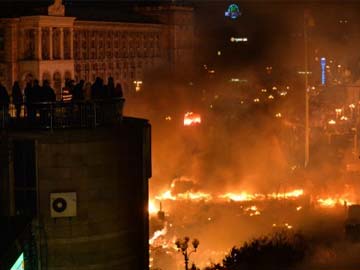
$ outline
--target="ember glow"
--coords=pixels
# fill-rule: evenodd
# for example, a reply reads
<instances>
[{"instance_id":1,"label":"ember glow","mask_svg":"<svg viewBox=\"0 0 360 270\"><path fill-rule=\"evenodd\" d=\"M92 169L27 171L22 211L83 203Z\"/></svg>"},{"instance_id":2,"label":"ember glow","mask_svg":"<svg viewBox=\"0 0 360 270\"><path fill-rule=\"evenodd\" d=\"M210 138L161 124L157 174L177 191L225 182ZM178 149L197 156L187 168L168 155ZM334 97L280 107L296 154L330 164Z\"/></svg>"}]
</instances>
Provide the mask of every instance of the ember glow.
<instances>
[{"instance_id":1,"label":"ember glow","mask_svg":"<svg viewBox=\"0 0 360 270\"><path fill-rule=\"evenodd\" d=\"M191 112L187 112L184 117L184 126L190 126L197 125L201 123L201 116L199 114Z\"/></svg>"}]
</instances>

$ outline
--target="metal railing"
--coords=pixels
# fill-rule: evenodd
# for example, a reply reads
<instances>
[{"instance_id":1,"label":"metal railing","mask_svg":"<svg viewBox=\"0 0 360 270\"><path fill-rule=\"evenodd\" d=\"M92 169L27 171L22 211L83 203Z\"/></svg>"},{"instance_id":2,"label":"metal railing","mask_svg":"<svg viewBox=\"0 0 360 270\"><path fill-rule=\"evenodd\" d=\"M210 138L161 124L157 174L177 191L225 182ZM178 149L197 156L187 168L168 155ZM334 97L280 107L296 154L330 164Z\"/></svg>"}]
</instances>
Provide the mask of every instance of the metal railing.
<instances>
[{"instance_id":1,"label":"metal railing","mask_svg":"<svg viewBox=\"0 0 360 270\"><path fill-rule=\"evenodd\" d=\"M124 98L113 98L109 99L96 100L73 102L64 102L60 101L52 102L25 103L17 105L11 104L0 104L0 129L47 129L51 130L65 128L92 128L100 126L112 125L121 121L123 112Z\"/></svg>"}]
</instances>

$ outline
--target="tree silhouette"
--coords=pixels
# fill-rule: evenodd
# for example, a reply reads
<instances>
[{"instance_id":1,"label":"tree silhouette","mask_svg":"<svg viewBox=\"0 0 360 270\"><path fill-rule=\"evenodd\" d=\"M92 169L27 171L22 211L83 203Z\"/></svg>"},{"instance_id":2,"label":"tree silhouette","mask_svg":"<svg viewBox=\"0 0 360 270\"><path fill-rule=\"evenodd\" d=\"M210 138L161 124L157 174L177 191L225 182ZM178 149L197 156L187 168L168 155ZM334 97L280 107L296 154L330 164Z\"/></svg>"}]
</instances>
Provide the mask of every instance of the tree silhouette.
<instances>
[{"instance_id":1,"label":"tree silhouette","mask_svg":"<svg viewBox=\"0 0 360 270\"><path fill-rule=\"evenodd\" d=\"M280 270L291 269L303 260L307 251L307 246L304 237L299 233L293 233L286 231L280 231L268 236L263 236L255 239L250 242L245 242L242 247L233 247L228 255L223 260L222 265L218 264L214 264L213 266L206 268L206 270L245 270L275 269Z\"/></svg>"}]
</instances>

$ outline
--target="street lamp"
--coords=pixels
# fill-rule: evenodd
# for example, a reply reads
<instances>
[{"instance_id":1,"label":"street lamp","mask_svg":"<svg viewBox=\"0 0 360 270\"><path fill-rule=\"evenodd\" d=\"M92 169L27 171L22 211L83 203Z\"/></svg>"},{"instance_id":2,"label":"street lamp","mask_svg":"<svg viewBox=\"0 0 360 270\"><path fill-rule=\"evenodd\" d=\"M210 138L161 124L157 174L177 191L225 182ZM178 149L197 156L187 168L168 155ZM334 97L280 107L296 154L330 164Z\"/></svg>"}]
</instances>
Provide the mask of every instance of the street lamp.
<instances>
[{"instance_id":1,"label":"street lamp","mask_svg":"<svg viewBox=\"0 0 360 270\"><path fill-rule=\"evenodd\" d=\"M177 239L175 243L176 247L177 247L178 251L182 253L184 257L185 265L185 270L189 270L188 265L190 255L194 252L196 252L197 249L199 245L199 240L195 238L193 240L191 243L193 247L193 250L189 251L188 252L189 246L190 237L184 237L184 239Z\"/></svg>"},{"instance_id":2,"label":"street lamp","mask_svg":"<svg viewBox=\"0 0 360 270\"><path fill-rule=\"evenodd\" d=\"M141 90L141 86L143 82L138 80L134 80L133 82L135 86L135 91L138 92Z\"/></svg>"}]
</instances>

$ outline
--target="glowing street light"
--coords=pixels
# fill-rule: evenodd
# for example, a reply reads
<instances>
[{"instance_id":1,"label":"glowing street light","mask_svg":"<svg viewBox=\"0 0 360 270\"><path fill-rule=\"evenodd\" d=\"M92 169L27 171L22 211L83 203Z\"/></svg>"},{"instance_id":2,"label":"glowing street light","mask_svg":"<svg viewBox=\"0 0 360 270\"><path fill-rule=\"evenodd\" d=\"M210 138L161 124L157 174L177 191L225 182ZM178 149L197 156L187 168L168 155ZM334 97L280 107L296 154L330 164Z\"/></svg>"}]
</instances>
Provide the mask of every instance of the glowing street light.
<instances>
[{"instance_id":1,"label":"glowing street light","mask_svg":"<svg viewBox=\"0 0 360 270\"><path fill-rule=\"evenodd\" d=\"M138 81L137 80L133 81L133 82L135 86L135 91L138 92L141 90L141 86L143 82L142 81Z\"/></svg>"},{"instance_id":2,"label":"glowing street light","mask_svg":"<svg viewBox=\"0 0 360 270\"><path fill-rule=\"evenodd\" d=\"M177 247L178 251L182 253L184 257L185 265L185 270L189 270L188 265L190 255L194 252L196 252L199 245L199 240L195 238L193 240L191 243L193 248L193 250L189 251L188 252L190 239L189 237L184 237L184 239L177 239L175 243L176 247Z\"/></svg>"}]
</instances>

